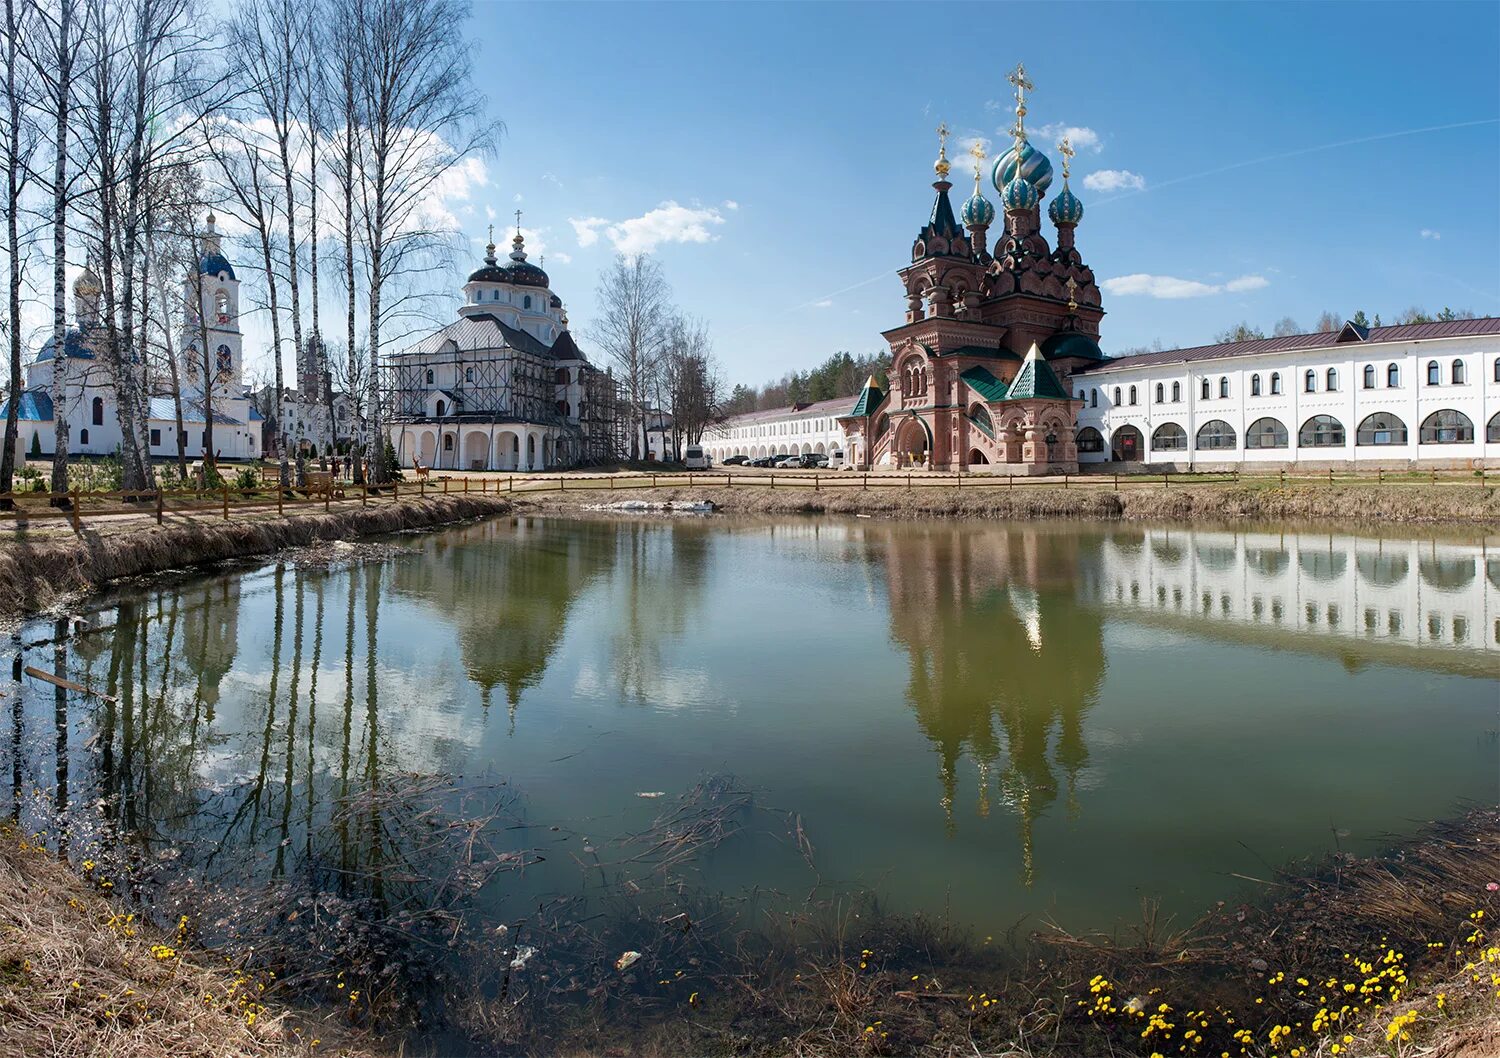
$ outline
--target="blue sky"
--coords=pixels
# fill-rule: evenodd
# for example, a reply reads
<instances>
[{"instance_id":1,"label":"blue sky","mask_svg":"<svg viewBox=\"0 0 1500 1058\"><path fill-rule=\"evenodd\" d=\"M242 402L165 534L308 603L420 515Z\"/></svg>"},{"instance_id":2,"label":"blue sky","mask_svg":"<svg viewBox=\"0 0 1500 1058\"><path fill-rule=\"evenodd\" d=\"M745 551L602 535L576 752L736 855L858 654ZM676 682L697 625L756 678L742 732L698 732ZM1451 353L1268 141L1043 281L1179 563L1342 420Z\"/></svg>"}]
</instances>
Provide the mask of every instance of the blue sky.
<instances>
[{"instance_id":1,"label":"blue sky","mask_svg":"<svg viewBox=\"0 0 1500 1058\"><path fill-rule=\"evenodd\" d=\"M708 320L729 379L757 384L845 349L867 353L881 348L880 331L901 323L904 301L896 275L930 206L938 120L963 137L995 137L1013 119L1006 73L1022 60L1034 84L1027 127L1059 169L1056 127L1085 128L1072 185L1086 207L1077 246L1107 288L1102 343L1107 352L1154 341L1191 345L1242 319L1268 329L1286 314L1308 327L1322 310L1395 314L1414 304L1500 314L1500 5L1474 4L611 4L478 2L471 17L478 85L507 131L459 215L479 257L489 215L509 222L517 206L575 326L587 334L598 275L617 248L649 249L663 262L681 308ZM973 186L960 148L954 171L956 207Z\"/></svg>"}]
</instances>

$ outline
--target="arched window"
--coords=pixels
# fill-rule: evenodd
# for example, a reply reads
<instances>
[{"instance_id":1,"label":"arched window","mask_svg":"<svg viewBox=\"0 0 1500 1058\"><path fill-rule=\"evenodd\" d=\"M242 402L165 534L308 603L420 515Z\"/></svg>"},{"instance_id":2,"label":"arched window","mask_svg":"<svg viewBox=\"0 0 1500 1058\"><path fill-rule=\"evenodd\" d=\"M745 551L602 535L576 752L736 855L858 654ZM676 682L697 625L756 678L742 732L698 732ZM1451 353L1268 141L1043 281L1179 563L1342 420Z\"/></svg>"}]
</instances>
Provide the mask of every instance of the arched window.
<instances>
[{"instance_id":1,"label":"arched window","mask_svg":"<svg viewBox=\"0 0 1500 1058\"><path fill-rule=\"evenodd\" d=\"M466 382L472 382L474 378L474 371L473 367L465 367L464 372L464 378Z\"/></svg>"},{"instance_id":2,"label":"arched window","mask_svg":"<svg viewBox=\"0 0 1500 1058\"><path fill-rule=\"evenodd\" d=\"M221 374L227 374L232 371L233 363L231 349L226 345L220 345L216 351L216 370Z\"/></svg>"},{"instance_id":3,"label":"arched window","mask_svg":"<svg viewBox=\"0 0 1500 1058\"><path fill-rule=\"evenodd\" d=\"M1196 448L1200 450L1223 450L1236 448L1237 440L1235 431L1226 421L1216 419L1204 424L1197 432Z\"/></svg>"},{"instance_id":4,"label":"arched window","mask_svg":"<svg viewBox=\"0 0 1500 1058\"><path fill-rule=\"evenodd\" d=\"M91 404L91 421L94 426L102 426L104 422L104 417L103 400L99 397L93 397Z\"/></svg>"},{"instance_id":5,"label":"arched window","mask_svg":"<svg viewBox=\"0 0 1500 1058\"><path fill-rule=\"evenodd\" d=\"M1121 387L1117 386L1113 388L1113 406L1119 406L1122 404L1121 395Z\"/></svg>"},{"instance_id":6,"label":"arched window","mask_svg":"<svg viewBox=\"0 0 1500 1058\"><path fill-rule=\"evenodd\" d=\"M1270 377L1270 395L1280 395L1282 391L1280 374L1273 372Z\"/></svg>"},{"instance_id":7,"label":"arched window","mask_svg":"<svg viewBox=\"0 0 1500 1058\"><path fill-rule=\"evenodd\" d=\"M994 433L992 418L986 406L976 402L970 409L969 414L970 419L983 431L993 437Z\"/></svg>"},{"instance_id":8,"label":"arched window","mask_svg":"<svg viewBox=\"0 0 1500 1058\"><path fill-rule=\"evenodd\" d=\"M1211 396L1211 381L1205 376L1201 381L1201 399L1208 400Z\"/></svg>"},{"instance_id":9,"label":"arched window","mask_svg":"<svg viewBox=\"0 0 1500 1058\"><path fill-rule=\"evenodd\" d=\"M1137 387L1133 385L1129 387L1129 404L1133 406L1137 404Z\"/></svg>"},{"instance_id":10,"label":"arched window","mask_svg":"<svg viewBox=\"0 0 1500 1058\"><path fill-rule=\"evenodd\" d=\"M434 380L434 373L432 369L428 369L425 373L425 378L426 384L433 384Z\"/></svg>"},{"instance_id":11,"label":"arched window","mask_svg":"<svg viewBox=\"0 0 1500 1058\"><path fill-rule=\"evenodd\" d=\"M1229 380L1227 376L1219 378L1219 398L1228 398L1230 394L1230 385Z\"/></svg>"},{"instance_id":12,"label":"arched window","mask_svg":"<svg viewBox=\"0 0 1500 1058\"><path fill-rule=\"evenodd\" d=\"M1182 427L1174 423L1164 423L1155 430L1152 437L1152 448L1156 450L1168 451L1183 450L1187 449L1187 436Z\"/></svg>"},{"instance_id":13,"label":"arched window","mask_svg":"<svg viewBox=\"0 0 1500 1058\"><path fill-rule=\"evenodd\" d=\"M85 428L80 430L79 440L81 445L87 445L89 442L89 430Z\"/></svg>"},{"instance_id":14,"label":"arched window","mask_svg":"<svg viewBox=\"0 0 1500 1058\"><path fill-rule=\"evenodd\" d=\"M1486 441L1489 443L1500 443L1500 413L1498 413L1489 420L1486 430Z\"/></svg>"},{"instance_id":15,"label":"arched window","mask_svg":"<svg viewBox=\"0 0 1500 1058\"><path fill-rule=\"evenodd\" d=\"M1084 427L1078 432L1076 440L1077 450L1081 453L1098 453L1103 451L1104 447L1102 435L1099 430L1092 427Z\"/></svg>"},{"instance_id":16,"label":"arched window","mask_svg":"<svg viewBox=\"0 0 1500 1058\"><path fill-rule=\"evenodd\" d=\"M227 291L220 289L215 292L214 298L215 312L218 323L225 323L229 322L229 299Z\"/></svg>"},{"instance_id":17,"label":"arched window","mask_svg":"<svg viewBox=\"0 0 1500 1058\"><path fill-rule=\"evenodd\" d=\"M1305 392L1310 393L1316 392L1316 371L1309 369L1305 372L1304 379L1304 388Z\"/></svg>"},{"instance_id":18,"label":"arched window","mask_svg":"<svg viewBox=\"0 0 1500 1058\"><path fill-rule=\"evenodd\" d=\"M1403 420L1389 412L1378 412L1367 417L1359 423L1356 433L1356 444L1361 446L1406 445L1408 436L1407 428Z\"/></svg>"},{"instance_id":19,"label":"arched window","mask_svg":"<svg viewBox=\"0 0 1500 1058\"><path fill-rule=\"evenodd\" d=\"M444 436L443 450L447 452L453 451L454 445L454 437L451 433Z\"/></svg>"},{"instance_id":20,"label":"arched window","mask_svg":"<svg viewBox=\"0 0 1500 1058\"><path fill-rule=\"evenodd\" d=\"M889 428L890 422L888 414L882 413L876 421L874 436L877 440L883 436Z\"/></svg>"},{"instance_id":21,"label":"arched window","mask_svg":"<svg viewBox=\"0 0 1500 1058\"><path fill-rule=\"evenodd\" d=\"M1440 365L1436 360L1428 361L1427 368L1427 384L1435 386L1440 384Z\"/></svg>"},{"instance_id":22,"label":"arched window","mask_svg":"<svg viewBox=\"0 0 1500 1058\"><path fill-rule=\"evenodd\" d=\"M1319 414L1309 418L1299 430L1299 447L1342 447L1345 443L1345 431L1341 423L1332 416Z\"/></svg>"},{"instance_id":23,"label":"arched window","mask_svg":"<svg viewBox=\"0 0 1500 1058\"><path fill-rule=\"evenodd\" d=\"M1376 380L1376 370L1373 364L1367 364L1363 369L1363 388L1367 389L1371 389L1375 388Z\"/></svg>"},{"instance_id":24,"label":"arched window","mask_svg":"<svg viewBox=\"0 0 1500 1058\"><path fill-rule=\"evenodd\" d=\"M1165 389L1163 383L1157 383L1155 389L1155 401L1159 404L1164 402Z\"/></svg>"},{"instance_id":25,"label":"arched window","mask_svg":"<svg viewBox=\"0 0 1500 1058\"><path fill-rule=\"evenodd\" d=\"M1245 439L1245 449L1285 448L1289 447L1289 435L1285 426L1275 417L1264 417L1253 422L1247 429Z\"/></svg>"},{"instance_id":26,"label":"arched window","mask_svg":"<svg viewBox=\"0 0 1500 1058\"><path fill-rule=\"evenodd\" d=\"M1174 403L1181 401L1181 383L1175 381L1172 385L1172 399Z\"/></svg>"},{"instance_id":27,"label":"arched window","mask_svg":"<svg viewBox=\"0 0 1500 1058\"><path fill-rule=\"evenodd\" d=\"M1452 361L1451 370L1451 382L1455 385L1461 385L1466 383L1466 369L1464 361L1460 359L1456 359Z\"/></svg>"},{"instance_id":28,"label":"arched window","mask_svg":"<svg viewBox=\"0 0 1500 1058\"><path fill-rule=\"evenodd\" d=\"M1251 375L1250 384L1250 394L1257 397L1261 395L1261 376L1257 373Z\"/></svg>"},{"instance_id":29,"label":"arched window","mask_svg":"<svg viewBox=\"0 0 1500 1058\"><path fill-rule=\"evenodd\" d=\"M1474 438L1472 421L1464 414L1455 410L1441 410L1431 414L1422 422L1419 433L1419 444L1446 444L1471 443Z\"/></svg>"},{"instance_id":30,"label":"arched window","mask_svg":"<svg viewBox=\"0 0 1500 1058\"><path fill-rule=\"evenodd\" d=\"M435 417L443 417L446 413L446 403L443 399L436 400L435 411Z\"/></svg>"},{"instance_id":31,"label":"arched window","mask_svg":"<svg viewBox=\"0 0 1500 1058\"><path fill-rule=\"evenodd\" d=\"M1330 392L1334 392L1338 390L1338 374L1336 368L1331 367L1326 370L1325 383L1326 390Z\"/></svg>"},{"instance_id":32,"label":"arched window","mask_svg":"<svg viewBox=\"0 0 1500 1058\"><path fill-rule=\"evenodd\" d=\"M531 309L531 296L528 295L523 298L523 309Z\"/></svg>"},{"instance_id":33,"label":"arched window","mask_svg":"<svg viewBox=\"0 0 1500 1058\"><path fill-rule=\"evenodd\" d=\"M570 374L568 368L559 368L555 370L554 383L557 385L568 385L570 382Z\"/></svg>"},{"instance_id":34,"label":"arched window","mask_svg":"<svg viewBox=\"0 0 1500 1058\"><path fill-rule=\"evenodd\" d=\"M1098 391L1096 387L1090 391L1090 408L1097 408L1098 404Z\"/></svg>"},{"instance_id":35,"label":"arched window","mask_svg":"<svg viewBox=\"0 0 1500 1058\"><path fill-rule=\"evenodd\" d=\"M1497 357L1493 366L1493 373L1494 381L1500 384L1500 357Z\"/></svg>"},{"instance_id":36,"label":"arched window","mask_svg":"<svg viewBox=\"0 0 1500 1058\"><path fill-rule=\"evenodd\" d=\"M1135 426L1126 425L1114 430L1112 437L1112 457L1114 461L1127 462L1132 462L1140 460L1142 456L1143 440L1141 433Z\"/></svg>"},{"instance_id":37,"label":"arched window","mask_svg":"<svg viewBox=\"0 0 1500 1058\"><path fill-rule=\"evenodd\" d=\"M1398 388L1400 384L1400 366L1396 363L1391 363L1387 365L1386 378L1386 383L1389 388Z\"/></svg>"}]
</instances>

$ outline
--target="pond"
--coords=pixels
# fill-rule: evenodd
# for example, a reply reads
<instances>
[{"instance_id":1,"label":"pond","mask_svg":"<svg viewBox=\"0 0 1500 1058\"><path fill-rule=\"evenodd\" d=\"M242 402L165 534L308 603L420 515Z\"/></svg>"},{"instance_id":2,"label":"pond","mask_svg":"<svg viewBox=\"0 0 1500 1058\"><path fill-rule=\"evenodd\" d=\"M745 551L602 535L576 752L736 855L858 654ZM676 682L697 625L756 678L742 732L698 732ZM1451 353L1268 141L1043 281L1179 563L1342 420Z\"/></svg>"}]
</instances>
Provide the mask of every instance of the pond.
<instances>
[{"instance_id":1,"label":"pond","mask_svg":"<svg viewBox=\"0 0 1500 1058\"><path fill-rule=\"evenodd\" d=\"M344 868L380 855L379 831L333 823L330 800L421 774L503 785L516 848L537 852L529 868L483 894L498 919L592 884L598 859L710 778L747 792L764 817L692 860L691 885L710 893L875 893L887 908L948 916L986 933L1053 920L1074 931L1138 920L1143 897L1186 919L1290 861L1340 848L1363 853L1473 802L1495 803L1500 752L1500 552L1493 539L1366 536L1286 528L1244 530L791 519L569 519L518 517L399 539L392 552L328 563L284 560L119 587L71 621L37 620L23 630L23 664L90 690L70 690L27 674L17 686L0 752L16 811L80 847L123 846L134 863L181 856L201 881L275 878L337 844Z\"/></svg>"}]
</instances>

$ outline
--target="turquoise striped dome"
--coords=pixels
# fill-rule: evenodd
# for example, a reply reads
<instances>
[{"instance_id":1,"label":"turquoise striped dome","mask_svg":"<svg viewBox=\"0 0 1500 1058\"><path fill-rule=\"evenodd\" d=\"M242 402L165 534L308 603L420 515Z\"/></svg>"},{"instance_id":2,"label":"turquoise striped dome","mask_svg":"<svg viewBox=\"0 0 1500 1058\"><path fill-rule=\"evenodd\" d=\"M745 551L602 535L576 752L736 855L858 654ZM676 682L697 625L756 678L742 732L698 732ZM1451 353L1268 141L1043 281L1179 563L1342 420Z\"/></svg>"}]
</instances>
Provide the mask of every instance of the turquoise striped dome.
<instances>
[{"instance_id":1,"label":"turquoise striped dome","mask_svg":"<svg viewBox=\"0 0 1500 1058\"><path fill-rule=\"evenodd\" d=\"M1039 196L1045 194L1053 180L1053 170L1050 161L1027 141L1022 144L1022 173ZM997 159L992 171L992 180L997 191L1004 192L1005 187L1015 178L1015 147L1013 146Z\"/></svg>"},{"instance_id":2,"label":"turquoise striped dome","mask_svg":"<svg viewBox=\"0 0 1500 1058\"><path fill-rule=\"evenodd\" d=\"M1071 191L1065 182L1063 189L1050 205L1048 212L1053 222L1059 225L1068 224L1077 225L1084 214L1084 208L1081 202Z\"/></svg>"},{"instance_id":3,"label":"turquoise striped dome","mask_svg":"<svg viewBox=\"0 0 1500 1058\"><path fill-rule=\"evenodd\" d=\"M992 223L995 217L995 208L988 200L983 197L976 187L974 194L964 203L961 212L963 223L967 226L986 226Z\"/></svg>"},{"instance_id":4,"label":"turquoise striped dome","mask_svg":"<svg viewBox=\"0 0 1500 1058\"><path fill-rule=\"evenodd\" d=\"M1005 187L1002 196L1002 200L1007 210L1028 210L1036 207L1039 202L1040 198L1036 189L1025 177L1011 180Z\"/></svg>"}]
</instances>

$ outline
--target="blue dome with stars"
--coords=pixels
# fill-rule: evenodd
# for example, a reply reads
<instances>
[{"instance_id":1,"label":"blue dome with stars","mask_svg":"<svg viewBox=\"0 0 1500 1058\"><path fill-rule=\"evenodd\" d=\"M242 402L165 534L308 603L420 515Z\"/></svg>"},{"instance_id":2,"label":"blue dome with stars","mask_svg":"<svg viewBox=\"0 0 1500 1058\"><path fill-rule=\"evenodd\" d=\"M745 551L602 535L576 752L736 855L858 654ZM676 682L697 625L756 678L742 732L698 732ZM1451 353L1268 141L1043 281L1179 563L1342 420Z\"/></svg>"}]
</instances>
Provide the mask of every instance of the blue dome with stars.
<instances>
[{"instance_id":1,"label":"blue dome with stars","mask_svg":"<svg viewBox=\"0 0 1500 1058\"><path fill-rule=\"evenodd\" d=\"M1051 162L1027 141L1022 144L1022 174L1040 196L1048 190L1054 177ZM997 159L992 171L992 180L997 191L1002 192L1015 176L1015 149L1013 145Z\"/></svg>"},{"instance_id":2,"label":"blue dome with stars","mask_svg":"<svg viewBox=\"0 0 1500 1058\"><path fill-rule=\"evenodd\" d=\"M1084 208L1081 202L1071 191L1066 182L1058 197L1050 204L1048 212L1053 222L1059 225L1068 224L1077 225L1084 214Z\"/></svg>"},{"instance_id":3,"label":"blue dome with stars","mask_svg":"<svg viewBox=\"0 0 1500 1058\"><path fill-rule=\"evenodd\" d=\"M1002 196L1002 200L1007 210L1025 210L1035 208L1040 200L1037 190L1025 177L1011 180L1005 187Z\"/></svg>"},{"instance_id":4,"label":"blue dome with stars","mask_svg":"<svg viewBox=\"0 0 1500 1058\"><path fill-rule=\"evenodd\" d=\"M964 224L969 227L986 226L992 223L995 217L995 207L978 191L977 186L974 193L964 204L960 213Z\"/></svg>"}]
</instances>

